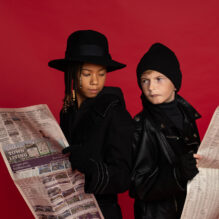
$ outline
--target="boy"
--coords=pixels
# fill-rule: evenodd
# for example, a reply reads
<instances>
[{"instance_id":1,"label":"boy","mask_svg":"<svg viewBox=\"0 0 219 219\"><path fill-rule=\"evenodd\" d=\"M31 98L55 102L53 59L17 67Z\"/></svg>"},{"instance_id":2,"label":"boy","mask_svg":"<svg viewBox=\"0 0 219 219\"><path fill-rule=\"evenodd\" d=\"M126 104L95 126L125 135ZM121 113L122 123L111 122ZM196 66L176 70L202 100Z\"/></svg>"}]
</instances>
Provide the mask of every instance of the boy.
<instances>
[{"instance_id":1,"label":"boy","mask_svg":"<svg viewBox=\"0 0 219 219\"><path fill-rule=\"evenodd\" d=\"M200 143L200 139L195 120L201 117L192 106L177 94L181 85L182 75L180 69L179 63L174 53L167 47L159 43L152 45L148 52L142 58L137 68L137 76L138 84L142 92L141 98L143 106L143 110L135 116L136 127L134 145L135 163L132 178L132 187L130 191L130 195L135 198L134 210L136 219L175 219L180 217L185 199L187 182L193 178L198 172L196 165L200 155L195 154Z\"/></svg>"}]
</instances>

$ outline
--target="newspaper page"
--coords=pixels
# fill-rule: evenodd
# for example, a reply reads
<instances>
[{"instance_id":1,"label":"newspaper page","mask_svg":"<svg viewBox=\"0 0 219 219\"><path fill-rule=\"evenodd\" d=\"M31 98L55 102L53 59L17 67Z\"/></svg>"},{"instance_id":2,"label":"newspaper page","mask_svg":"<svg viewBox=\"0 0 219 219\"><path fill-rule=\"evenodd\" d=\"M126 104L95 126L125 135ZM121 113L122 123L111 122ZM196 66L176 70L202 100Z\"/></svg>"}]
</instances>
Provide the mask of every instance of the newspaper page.
<instances>
[{"instance_id":1,"label":"newspaper page","mask_svg":"<svg viewBox=\"0 0 219 219\"><path fill-rule=\"evenodd\" d=\"M58 124L49 109L47 105L37 105L29 107L10 109L0 109L0 150L9 172L15 184L35 217L41 219L102 219L103 217L94 196L84 192L84 175L77 171L72 171L70 163L67 156L62 155L61 150L68 145L68 144Z\"/></svg>"},{"instance_id":2,"label":"newspaper page","mask_svg":"<svg viewBox=\"0 0 219 219\"><path fill-rule=\"evenodd\" d=\"M219 107L217 107L212 118L209 126L201 144L199 148L198 152L202 157L198 164L199 168L199 173L192 181L188 183L187 188L187 195L181 219L219 219Z\"/></svg>"}]
</instances>

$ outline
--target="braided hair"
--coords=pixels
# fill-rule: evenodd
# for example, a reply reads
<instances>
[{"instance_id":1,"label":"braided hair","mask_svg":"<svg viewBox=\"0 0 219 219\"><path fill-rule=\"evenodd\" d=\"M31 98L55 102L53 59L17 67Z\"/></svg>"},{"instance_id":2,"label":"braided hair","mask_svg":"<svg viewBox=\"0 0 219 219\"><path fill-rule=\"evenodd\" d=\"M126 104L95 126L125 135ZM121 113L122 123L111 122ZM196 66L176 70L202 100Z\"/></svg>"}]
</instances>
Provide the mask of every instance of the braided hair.
<instances>
[{"instance_id":1,"label":"braided hair","mask_svg":"<svg viewBox=\"0 0 219 219\"><path fill-rule=\"evenodd\" d=\"M74 62L72 65L72 63L68 65L64 74L65 90L65 97L64 97L62 110L65 114L67 112L69 108L73 107L77 107L77 100L76 96L77 84L78 81L77 74L80 70L81 72L81 68L83 64L84 63L78 62Z\"/></svg>"}]
</instances>

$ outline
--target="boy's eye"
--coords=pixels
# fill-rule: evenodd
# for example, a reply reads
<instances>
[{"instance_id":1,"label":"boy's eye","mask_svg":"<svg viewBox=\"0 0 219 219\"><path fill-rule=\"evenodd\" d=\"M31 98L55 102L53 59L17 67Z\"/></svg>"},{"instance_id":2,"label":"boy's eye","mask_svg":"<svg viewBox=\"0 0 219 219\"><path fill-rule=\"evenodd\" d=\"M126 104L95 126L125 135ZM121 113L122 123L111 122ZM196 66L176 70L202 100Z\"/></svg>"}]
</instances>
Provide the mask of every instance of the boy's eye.
<instances>
[{"instance_id":1,"label":"boy's eye","mask_svg":"<svg viewBox=\"0 0 219 219\"><path fill-rule=\"evenodd\" d=\"M163 78L161 77L157 77L157 80L158 82L163 80Z\"/></svg>"},{"instance_id":2,"label":"boy's eye","mask_svg":"<svg viewBox=\"0 0 219 219\"><path fill-rule=\"evenodd\" d=\"M143 79L142 78L141 83L146 84L150 83L149 82L149 80L145 79Z\"/></svg>"}]
</instances>

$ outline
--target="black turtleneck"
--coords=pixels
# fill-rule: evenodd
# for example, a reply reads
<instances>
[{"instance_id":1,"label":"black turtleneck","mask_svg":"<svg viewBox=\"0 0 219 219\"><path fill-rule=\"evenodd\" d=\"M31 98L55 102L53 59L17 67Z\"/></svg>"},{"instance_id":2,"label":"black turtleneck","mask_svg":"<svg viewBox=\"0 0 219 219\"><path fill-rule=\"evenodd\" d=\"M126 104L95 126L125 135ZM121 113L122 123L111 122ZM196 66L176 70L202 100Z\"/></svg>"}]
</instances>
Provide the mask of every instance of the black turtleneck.
<instances>
[{"instance_id":1,"label":"black turtleneck","mask_svg":"<svg viewBox=\"0 0 219 219\"><path fill-rule=\"evenodd\" d=\"M180 110L177 104L176 100L173 101L168 103L164 103L156 105L159 109L161 111L165 114L178 129L182 130L183 128L183 115Z\"/></svg>"},{"instance_id":2,"label":"black turtleneck","mask_svg":"<svg viewBox=\"0 0 219 219\"><path fill-rule=\"evenodd\" d=\"M149 101L146 98L142 93L141 97L144 108L149 110L150 112L151 110L152 115L156 115L155 118L157 118L159 121L160 119L168 123L169 119L171 123L179 130L183 130L184 119L183 114L179 108L177 103L176 98L171 102L167 103L157 104L153 104Z\"/></svg>"}]
</instances>

